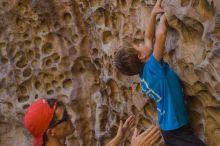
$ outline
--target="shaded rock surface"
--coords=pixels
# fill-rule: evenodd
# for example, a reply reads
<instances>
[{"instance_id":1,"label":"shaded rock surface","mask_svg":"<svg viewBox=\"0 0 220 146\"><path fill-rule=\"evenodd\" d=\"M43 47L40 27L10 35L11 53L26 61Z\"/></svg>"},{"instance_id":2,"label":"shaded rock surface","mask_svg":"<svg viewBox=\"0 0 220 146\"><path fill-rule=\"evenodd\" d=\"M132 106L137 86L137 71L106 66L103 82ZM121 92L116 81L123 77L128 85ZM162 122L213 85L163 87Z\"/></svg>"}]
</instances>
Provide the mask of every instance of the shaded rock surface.
<instances>
[{"instance_id":1,"label":"shaded rock surface","mask_svg":"<svg viewBox=\"0 0 220 146\"><path fill-rule=\"evenodd\" d=\"M119 47L128 43L139 43L143 42L145 28L155 0L55 0L51 1L35 0L0 0L0 7L0 131L0 145L9 146L29 146L31 142L31 137L22 125L22 120L25 110L34 100L44 97L57 97L65 102L68 106L76 131L69 137L68 144L72 146L100 146L105 144L116 134L117 126L120 119L124 120L133 113L137 116L137 127L142 130L157 122L157 116L155 106L150 99L141 93L138 77L126 77L116 72L113 65L113 59L114 53ZM164 0L163 5L166 12L170 27L167 35L165 59L176 71L182 80L185 90L192 126L198 136L209 146L220 146L220 26L220 0ZM162 139L157 145L163 145ZM130 145L127 140L124 145Z\"/></svg>"}]
</instances>

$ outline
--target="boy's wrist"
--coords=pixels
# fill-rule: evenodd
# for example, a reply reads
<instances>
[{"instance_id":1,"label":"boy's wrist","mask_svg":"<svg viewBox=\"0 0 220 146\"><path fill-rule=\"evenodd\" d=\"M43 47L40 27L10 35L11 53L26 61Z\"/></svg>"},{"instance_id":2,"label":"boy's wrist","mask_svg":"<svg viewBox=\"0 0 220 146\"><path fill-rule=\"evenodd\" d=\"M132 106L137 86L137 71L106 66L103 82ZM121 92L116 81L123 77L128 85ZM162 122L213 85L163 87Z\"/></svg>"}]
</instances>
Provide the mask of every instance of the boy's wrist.
<instances>
[{"instance_id":1,"label":"boy's wrist","mask_svg":"<svg viewBox=\"0 0 220 146\"><path fill-rule=\"evenodd\" d=\"M157 13L156 11L152 10L151 16L154 17L156 17Z\"/></svg>"}]
</instances>

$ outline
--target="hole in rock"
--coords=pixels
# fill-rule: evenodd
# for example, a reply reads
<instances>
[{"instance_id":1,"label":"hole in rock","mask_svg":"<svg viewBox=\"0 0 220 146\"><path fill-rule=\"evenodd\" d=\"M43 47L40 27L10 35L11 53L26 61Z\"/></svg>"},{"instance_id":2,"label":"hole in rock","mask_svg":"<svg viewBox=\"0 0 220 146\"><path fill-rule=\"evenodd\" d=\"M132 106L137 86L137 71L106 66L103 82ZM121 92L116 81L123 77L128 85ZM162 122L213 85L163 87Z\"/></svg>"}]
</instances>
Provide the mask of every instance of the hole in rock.
<instances>
[{"instance_id":1,"label":"hole in rock","mask_svg":"<svg viewBox=\"0 0 220 146\"><path fill-rule=\"evenodd\" d=\"M43 54L50 54L52 51L53 50L52 45L51 43L47 43L43 45L42 50Z\"/></svg>"},{"instance_id":2,"label":"hole in rock","mask_svg":"<svg viewBox=\"0 0 220 146\"><path fill-rule=\"evenodd\" d=\"M104 32L103 33L103 43L106 44L110 43L112 41L113 37L111 32L110 31L106 31Z\"/></svg>"},{"instance_id":3,"label":"hole in rock","mask_svg":"<svg viewBox=\"0 0 220 146\"><path fill-rule=\"evenodd\" d=\"M69 12L65 12L63 16L64 21L66 22L70 22L72 20L72 16Z\"/></svg>"},{"instance_id":4,"label":"hole in rock","mask_svg":"<svg viewBox=\"0 0 220 146\"><path fill-rule=\"evenodd\" d=\"M41 86L41 83L37 81L37 83L36 81L34 85L37 90L39 90Z\"/></svg>"},{"instance_id":5,"label":"hole in rock","mask_svg":"<svg viewBox=\"0 0 220 146\"><path fill-rule=\"evenodd\" d=\"M47 93L48 95L52 95L54 92L54 90L48 90Z\"/></svg>"},{"instance_id":6,"label":"hole in rock","mask_svg":"<svg viewBox=\"0 0 220 146\"><path fill-rule=\"evenodd\" d=\"M23 103L21 102L26 102L29 98L29 96L19 96L18 98L18 102Z\"/></svg>"},{"instance_id":7,"label":"hole in rock","mask_svg":"<svg viewBox=\"0 0 220 146\"><path fill-rule=\"evenodd\" d=\"M64 79L63 86L64 88L68 88L72 86L72 80L70 79L66 79L65 81Z\"/></svg>"},{"instance_id":8,"label":"hole in rock","mask_svg":"<svg viewBox=\"0 0 220 146\"><path fill-rule=\"evenodd\" d=\"M32 72L31 68L26 68L23 72L23 76L25 77L29 77L32 73Z\"/></svg>"},{"instance_id":9,"label":"hole in rock","mask_svg":"<svg viewBox=\"0 0 220 146\"><path fill-rule=\"evenodd\" d=\"M29 104L25 104L24 106L23 104L23 108L24 110L27 109L30 105Z\"/></svg>"}]
</instances>

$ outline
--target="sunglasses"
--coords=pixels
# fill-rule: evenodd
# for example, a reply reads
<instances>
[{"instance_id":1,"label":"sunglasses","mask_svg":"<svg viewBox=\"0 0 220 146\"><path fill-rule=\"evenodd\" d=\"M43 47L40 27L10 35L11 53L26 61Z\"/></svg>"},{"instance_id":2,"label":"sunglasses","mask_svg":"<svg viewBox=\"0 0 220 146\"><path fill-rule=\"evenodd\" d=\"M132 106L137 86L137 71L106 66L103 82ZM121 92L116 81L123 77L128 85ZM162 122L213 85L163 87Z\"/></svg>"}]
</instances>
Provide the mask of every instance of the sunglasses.
<instances>
[{"instance_id":1,"label":"sunglasses","mask_svg":"<svg viewBox=\"0 0 220 146\"><path fill-rule=\"evenodd\" d=\"M62 123L63 122L67 122L69 120L69 116L66 109L65 108L62 119L57 121L52 122L52 124L48 127L53 128L58 125Z\"/></svg>"}]
</instances>

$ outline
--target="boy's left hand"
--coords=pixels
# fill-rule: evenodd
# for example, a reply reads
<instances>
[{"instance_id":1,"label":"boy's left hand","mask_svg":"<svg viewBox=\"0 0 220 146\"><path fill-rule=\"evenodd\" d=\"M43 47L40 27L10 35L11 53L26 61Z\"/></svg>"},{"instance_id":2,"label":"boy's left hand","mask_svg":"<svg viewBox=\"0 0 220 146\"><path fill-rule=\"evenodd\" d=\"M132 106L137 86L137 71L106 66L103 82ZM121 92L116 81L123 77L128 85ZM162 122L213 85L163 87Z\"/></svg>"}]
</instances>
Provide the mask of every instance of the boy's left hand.
<instances>
[{"instance_id":1,"label":"boy's left hand","mask_svg":"<svg viewBox=\"0 0 220 146\"><path fill-rule=\"evenodd\" d=\"M161 13L165 12L164 11L161 7L162 0L157 0L157 1L152 11L152 14L156 14L154 15Z\"/></svg>"}]
</instances>

